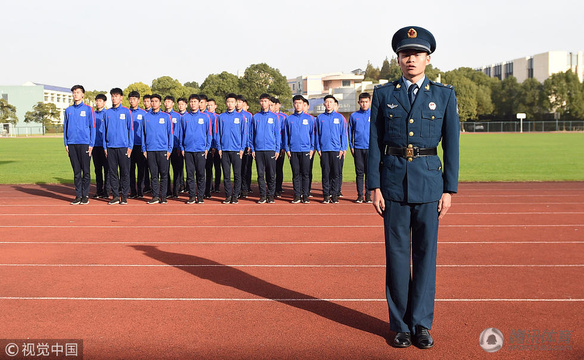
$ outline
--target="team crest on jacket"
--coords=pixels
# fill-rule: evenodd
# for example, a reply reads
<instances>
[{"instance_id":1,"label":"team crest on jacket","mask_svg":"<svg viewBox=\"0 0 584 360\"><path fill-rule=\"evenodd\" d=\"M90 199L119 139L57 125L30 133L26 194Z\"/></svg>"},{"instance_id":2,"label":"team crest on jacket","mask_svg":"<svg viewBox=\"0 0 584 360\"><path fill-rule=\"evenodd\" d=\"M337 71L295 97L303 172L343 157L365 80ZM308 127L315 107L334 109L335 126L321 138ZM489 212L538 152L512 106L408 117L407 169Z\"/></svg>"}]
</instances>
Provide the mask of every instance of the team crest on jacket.
<instances>
[{"instance_id":1,"label":"team crest on jacket","mask_svg":"<svg viewBox=\"0 0 584 360\"><path fill-rule=\"evenodd\" d=\"M199 120L198 118L198 124L204 124L204 119L200 118Z\"/></svg>"},{"instance_id":2,"label":"team crest on jacket","mask_svg":"<svg viewBox=\"0 0 584 360\"><path fill-rule=\"evenodd\" d=\"M121 120L125 120L125 114L120 114L120 118Z\"/></svg>"},{"instance_id":3,"label":"team crest on jacket","mask_svg":"<svg viewBox=\"0 0 584 360\"><path fill-rule=\"evenodd\" d=\"M234 124L239 124L240 123L240 119L238 118L234 118Z\"/></svg>"},{"instance_id":4,"label":"team crest on jacket","mask_svg":"<svg viewBox=\"0 0 584 360\"><path fill-rule=\"evenodd\" d=\"M159 120L159 124L164 124L165 122L164 118L160 118Z\"/></svg>"},{"instance_id":5,"label":"team crest on jacket","mask_svg":"<svg viewBox=\"0 0 584 360\"><path fill-rule=\"evenodd\" d=\"M81 111L80 114L80 116L84 117L85 115L86 117L86 112L85 111Z\"/></svg>"},{"instance_id":6,"label":"team crest on jacket","mask_svg":"<svg viewBox=\"0 0 584 360\"><path fill-rule=\"evenodd\" d=\"M172 118L172 122L176 124L177 122L177 118Z\"/></svg>"},{"instance_id":7,"label":"team crest on jacket","mask_svg":"<svg viewBox=\"0 0 584 360\"><path fill-rule=\"evenodd\" d=\"M429 109L431 110L435 110L436 108L436 103L432 102L430 102L429 105Z\"/></svg>"},{"instance_id":8,"label":"team crest on jacket","mask_svg":"<svg viewBox=\"0 0 584 360\"><path fill-rule=\"evenodd\" d=\"M273 124L274 122L273 118L268 118L268 124Z\"/></svg>"},{"instance_id":9,"label":"team crest on jacket","mask_svg":"<svg viewBox=\"0 0 584 360\"><path fill-rule=\"evenodd\" d=\"M308 119L303 119L302 124L304 125L308 125L309 123L308 124Z\"/></svg>"},{"instance_id":10,"label":"team crest on jacket","mask_svg":"<svg viewBox=\"0 0 584 360\"><path fill-rule=\"evenodd\" d=\"M138 114L137 117L138 120L142 120L142 115L140 114Z\"/></svg>"},{"instance_id":11,"label":"team crest on jacket","mask_svg":"<svg viewBox=\"0 0 584 360\"><path fill-rule=\"evenodd\" d=\"M340 122L338 118L334 118L333 123L335 124L339 124Z\"/></svg>"}]
</instances>

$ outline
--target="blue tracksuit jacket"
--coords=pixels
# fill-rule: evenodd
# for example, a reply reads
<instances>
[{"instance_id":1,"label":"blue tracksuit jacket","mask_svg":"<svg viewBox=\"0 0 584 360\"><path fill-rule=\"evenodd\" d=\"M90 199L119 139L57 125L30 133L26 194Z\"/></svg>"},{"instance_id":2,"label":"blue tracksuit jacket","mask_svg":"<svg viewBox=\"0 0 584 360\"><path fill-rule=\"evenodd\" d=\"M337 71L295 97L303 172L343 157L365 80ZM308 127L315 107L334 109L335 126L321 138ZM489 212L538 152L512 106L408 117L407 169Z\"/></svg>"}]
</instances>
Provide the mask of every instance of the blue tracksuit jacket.
<instances>
[{"instance_id":1,"label":"blue tracksuit jacket","mask_svg":"<svg viewBox=\"0 0 584 360\"><path fill-rule=\"evenodd\" d=\"M371 112L369 108L367 111L360 110L356 112L352 113L349 119L349 145L351 149L369 149L370 123L370 116Z\"/></svg>"},{"instance_id":2,"label":"blue tracksuit jacket","mask_svg":"<svg viewBox=\"0 0 584 360\"><path fill-rule=\"evenodd\" d=\"M82 102L79 104L70 106L65 110L64 121L64 142L65 146L72 144L87 144L91 147L94 147L96 132L94 113L93 108Z\"/></svg>"},{"instance_id":3,"label":"blue tracksuit jacket","mask_svg":"<svg viewBox=\"0 0 584 360\"><path fill-rule=\"evenodd\" d=\"M320 114L317 118L316 123L317 130L316 137L316 151L345 151L347 148L347 127L345 118L340 114L334 111L333 112Z\"/></svg>"},{"instance_id":4,"label":"blue tracksuit jacket","mask_svg":"<svg viewBox=\"0 0 584 360\"><path fill-rule=\"evenodd\" d=\"M129 149L132 149L134 143L133 124L132 114L129 109L121 105L117 107L112 107L105 112L104 119L104 138L103 145L104 149L111 148L121 148L125 147Z\"/></svg>"},{"instance_id":5,"label":"blue tracksuit jacket","mask_svg":"<svg viewBox=\"0 0 584 360\"><path fill-rule=\"evenodd\" d=\"M217 150L226 151L243 151L248 144L249 138L244 115L235 111L230 112L226 112L219 115L218 125L219 141L217 141Z\"/></svg>"},{"instance_id":6,"label":"blue tracksuit jacket","mask_svg":"<svg viewBox=\"0 0 584 360\"><path fill-rule=\"evenodd\" d=\"M308 152L315 149L315 121L313 117L303 112L299 113L295 113L288 116L286 121L284 138L285 142L284 147L287 152Z\"/></svg>"},{"instance_id":7,"label":"blue tracksuit jacket","mask_svg":"<svg viewBox=\"0 0 584 360\"><path fill-rule=\"evenodd\" d=\"M281 134L281 129L280 116L270 111L266 112L261 111L252 116L250 127L250 148L252 152L257 151L270 151L279 152L282 135Z\"/></svg>"},{"instance_id":8,"label":"blue tracksuit jacket","mask_svg":"<svg viewBox=\"0 0 584 360\"><path fill-rule=\"evenodd\" d=\"M173 135L170 115L168 113L161 111L155 112L151 111L146 114L144 118L143 125L142 148L142 152L149 151L161 151L172 152L173 148Z\"/></svg>"},{"instance_id":9,"label":"blue tracksuit jacket","mask_svg":"<svg viewBox=\"0 0 584 360\"><path fill-rule=\"evenodd\" d=\"M200 111L196 112L190 112L186 113L182 116L181 127L181 132L182 136L181 141L181 151L194 152L202 152L210 150L212 139L212 129L209 115Z\"/></svg>"}]
</instances>

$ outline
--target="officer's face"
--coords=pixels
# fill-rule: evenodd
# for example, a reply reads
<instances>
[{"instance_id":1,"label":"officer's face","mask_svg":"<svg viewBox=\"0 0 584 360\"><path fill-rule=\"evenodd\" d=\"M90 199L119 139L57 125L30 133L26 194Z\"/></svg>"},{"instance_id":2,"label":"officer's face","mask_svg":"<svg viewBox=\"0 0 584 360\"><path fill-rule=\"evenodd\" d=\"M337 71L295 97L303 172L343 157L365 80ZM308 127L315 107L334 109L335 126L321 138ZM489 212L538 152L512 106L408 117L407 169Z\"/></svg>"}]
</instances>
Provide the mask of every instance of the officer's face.
<instances>
[{"instance_id":1,"label":"officer's face","mask_svg":"<svg viewBox=\"0 0 584 360\"><path fill-rule=\"evenodd\" d=\"M160 99L156 98L152 98L151 100L152 110L157 111L160 109L161 103Z\"/></svg>"},{"instance_id":2,"label":"officer's face","mask_svg":"<svg viewBox=\"0 0 584 360\"><path fill-rule=\"evenodd\" d=\"M129 100L130 105L132 109L136 109L138 106L139 102L139 98L135 97L130 97Z\"/></svg>"},{"instance_id":3,"label":"officer's face","mask_svg":"<svg viewBox=\"0 0 584 360\"><path fill-rule=\"evenodd\" d=\"M187 106L186 102L180 101L178 103L178 107L180 112L185 112L187 107Z\"/></svg>"},{"instance_id":4,"label":"officer's face","mask_svg":"<svg viewBox=\"0 0 584 360\"><path fill-rule=\"evenodd\" d=\"M211 112L215 112L217 106L215 102L213 100L212 102L208 102L207 105L207 110Z\"/></svg>"},{"instance_id":5,"label":"officer's face","mask_svg":"<svg viewBox=\"0 0 584 360\"><path fill-rule=\"evenodd\" d=\"M164 101L164 105L167 110L171 110L173 108L174 104L174 102L172 100L168 99Z\"/></svg>"},{"instance_id":6,"label":"officer's face","mask_svg":"<svg viewBox=\"0 0 584 360\"><path fill-rule=\"evenodd\" d=\"M420 52L416 50L403 50L398 55L398 61L403 74L405 78L413 82L415 82L422 78L424 74L426 66L430 63L430 56L425 52Z\"/></svg>"},{"instance_id":7,"label":"officer's face","mask_svg":"<svg viewBox=\"0 0 584 360\"><path fill-rule=\"evenodd\" d=\"M304 104L303 100L295 100L293 104L295 111L298 113L302 112L304 109Z\"/></svg>"},{"instance_id":8,"label":"officer's face","mask_svg":"<svg viewBox=\"0 0 584 360\"><path fill-rule=\"evenodd\" d=\"M370 105L370 99L368 98L364 98L360 99L358 103L359 103L361 110L366 111L369 109Z\"/></svg>"},{"instance_id":9,"label":"officer's face","mask_svg":"<svg viewBox=\"0 0 584 360\"><path fill-rule=\"evenodd\" d=\"M205 111L207 105L207 101L202 99L199 102L199 108L201 111Z\"/></svg>"},{"instance_id":10,"label":"officer's face","mask_svg":"<svg viewBox=\"0 0 584 360\"><path fill-rule=\"evenodd\" d=\"M324 105L325 109L327 112L331 112L334 110L335 102L333 99L329 98L325 100Z\"/></svg>"},{"instance_id":11,"label":"officer's face","mask_svg":"<svg viewBox=\"0 0 584 360\"><path fill-rule=\"evenodd\" d=\"M150 109L151 107L151 100L150 98L147 98L143 99L144 106L146 109Z\"/></svg>"},{"instance_id":12,"label":"officer's face","mask_svg":"<svg viewBox=\"0 0 584 360\"><path fill-rule=\"evenodd\" d=\"M192 111L197 111L199 108L199 100L198 100L195 98L191 99L190 98L189 104Z\"/></svg>"}]
</instances>

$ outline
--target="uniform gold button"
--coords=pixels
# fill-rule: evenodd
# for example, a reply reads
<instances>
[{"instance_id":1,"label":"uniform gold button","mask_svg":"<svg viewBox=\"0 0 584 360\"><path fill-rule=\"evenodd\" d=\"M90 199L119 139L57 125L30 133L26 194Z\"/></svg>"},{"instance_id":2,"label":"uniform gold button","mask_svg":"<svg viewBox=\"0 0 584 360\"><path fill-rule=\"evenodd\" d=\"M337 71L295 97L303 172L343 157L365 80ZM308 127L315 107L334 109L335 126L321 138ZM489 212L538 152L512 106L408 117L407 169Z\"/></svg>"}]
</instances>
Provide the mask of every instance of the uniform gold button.
<instances>
[{"instance_id":1,"label":"uniform gold button","mask_svg":"<svg viewBox=\"0 0 584 360\"><path fill-rule=\"evenodd\" d=\"M433 116L430 118L435 119L435 116Z\"/></svg>"},{"instance_id":2,"label":"uniform gold button","mask_svg":"<svg viewBox=\"0 0 584 360\"><path fill-rule=\"evenodd\" d=\"M413 132L409 132L409 136L414 136L414 133Z\"/></svg>"},{"instance_id":3,"label":"uniform gold button","mask_svg":"<svg viewBox=\"0 0 584 360\"><path fill-rule=\"evenodd\" d=\"M408 162L412 162L413 160L413 158L408 158Z\"/></svg>"},{"instance_id":4,"label":"uniform gold button","mask_svg":"<svg viewBox=\"0 0 584 360\"><path fill-rule=\"evenodd\" d=\"M410 119L409 122L410 123L414 123L414 119Z\"/></svg>"},{"instance_id":5,"label":"uniform gold button","mask_svg":"<svg viewBox=\"0 0 584 360\"><path fill-rule=\"evenodd\" d=\"M391 119L393 116L393 114L388 115L390 116Z\"/></svg>"},{"instance_id":6,"label":"uniform gold button","mask_svg":"<svg viewBox=\"0 0 584 360\"><path fill-rule=\"evenodd\" d=\"M438 170L441 170L441 166L439 166Z\"/></svg>"}]
</instances>

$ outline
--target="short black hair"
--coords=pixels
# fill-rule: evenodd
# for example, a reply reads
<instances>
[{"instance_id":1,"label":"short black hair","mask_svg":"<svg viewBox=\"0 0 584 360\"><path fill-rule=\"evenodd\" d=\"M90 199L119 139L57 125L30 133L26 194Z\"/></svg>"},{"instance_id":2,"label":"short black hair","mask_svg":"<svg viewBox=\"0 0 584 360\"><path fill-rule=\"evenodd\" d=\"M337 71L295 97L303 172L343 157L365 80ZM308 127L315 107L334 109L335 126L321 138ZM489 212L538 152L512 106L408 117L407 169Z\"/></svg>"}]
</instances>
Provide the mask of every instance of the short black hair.
<instances>
[{"instance_id":1,"label":"short black hair","mask_svg":"<svg viewBox=\"0 0 584 360\"><path fill-rule=\"evenodd\" d=\"M328 99L332 99L336 102L337 102L336 98L332 95L328 94L330 95L326 95L323 99L323 101L326 101Z\"/></svg>"},{"instance_id":2,"label":"short black hair","mask_svg":"<svg viewBox=\"0 0 584 360\"><path fill-rule=\"evenodd\" d=\"M131 91L128 96L128 98L134 97L140 99L140 95L138 91Z\"/></svg>"},{"instance_id":3,"label":"short black hair","mask_svg":"<svg viewBox=\"0 0 584 360\"><path fill-rule=\"evenodd\" d=\"M368 92L364 92L359 95L359 100L364 99L362 98L366 98L370 99L371 97L371 96Z\"/></svg>"},{"instance_id":4,"label":"short black hair","mask_svg":"<svg viewBox=\"0 0 584 360\"><path fill-rule=\"evenodd\" d=\"M266 93L262 93L264 94L261 94L259 98L260 100L265 99L267 98L268 100L269 98L270 102L272 97L268 94Z\"/></svg>"},{"instance_id":5,"label":"short black hair","mask_svg":"<svg viewBox=\"0 0 584 360\"><path fill-rule=\"evenodd\" d=\"M160 95L158 94L153 94L149 97L152 99L156 98L157 99L161 101L162 101L162 99Z\"/></svg>"},{"instance_id":6,"label":"short black hair","mask_svg":"<svg viewBox=\"0 0 584 360\"><path fill-rule=\"evenodd\" d=\"M298 101L299 100L304 102L304 97L301 95L295 95L292 99L293 103L294 101Z\"/></svg>"},{"instance_id":7,"label":"short black hair","mask_svg":"<svg viewBox=\"0 0 584 360\"><path fill-rule=\"evenodd\" d=\"M233 93L229 93L225 95L225 100L230 99L228 98L232 98L236 100L237 100L237 95Z\"/></svg>"},{"instance_id":8,"label":"short black hair","mask_svg":"<svg viewBox=\"0 0 584 360\"><path fill-rule=\"evenodd\" d=\"M183 97L181 97L177 99L177 103L183 101L181 102L187 103L187 99Z\"/></svg>"},{"instance_id":9,"label":"short black hair","mask_svg":"<svg viewBox=\"0 0 584 360\"><path fill-rule=\"evenodd\" d=\"M148 94L143 96L143 100L146 99L151 99L152 97L152 95Z\"/></svg>"},{"instance_id":10,"label":"short black hair","mask_svg":"<svg viewBox=\"0 0 584 360\"><path fill-rule=\"evenodd\" d=\"M97 96L96 94L95 100L99 100L100 99L104 101L107 101L107 99L106 95L102 94L98 94Z\"/></svg>"},{"instance_id":11,"label":"short black hair","mask_svg":"<svg viewBox=\"0 0 584 360\"><path fill-rule=\"evenodd\" d=\"M304 97L302 97L302 98L305 104L306 103L308 106L309 104L309 100Z\"/></svg>"},{"instance_id":12,"label":"short black hair","mask_svg":"<svg viewBox=\"0 0 584 360\"><path fill-rule=\"evenodd\" d=\"M246 98L243 95L239 94L240 95L236 95L236 100L240 100L244 102L247 102Z\"/></svg>"},{"instance_id":13,"label":"short black hair","mask_svg":"<svg viewBox=\"0 0 584 360\"><path fill-rule=\"evenodd\" d=\"M209 102L215 102L216 104L216 100L214 98L210 98L206 101Z\"/></svg>"},{"instance_id":14,"label":"short black hair","mask_svg":"<svg viewBox=\"0 0 584 360\"><path fill-rule=\"evenodd\" d=\"M189 103L190 101L190 100L195 99L199 101L201 100L201 99L200 95L195 94L191 94L189 97Z\"/></svg>"},{"instance_id":15,"label":"short black hair","mask_svg":"<svg viewBox=\"0 0 584 360\"><path fill-rule=\"evenodd\" d=\"M110 95L118 94L122 96L123 96L123 92L122 89L118 88L112 88L110 91Z\"/></svg>"},{"instance_id":16,"label":"short black hair","mask_svg":"<svg viewBox=\"0 0 584 360\"><path fill-rule=\"evenodd\" d=\"M74 85L71 89L72 92L76 90L77 89L81 89L82 92L85 93L85 90L83 86L81 85Z\"/></svg>"},{"instance_id":17,"label":"short black hair","mask_svg":"<svg viewBox=\"0 0 584 360\"><path fill-rule=\"evenodd\" d=\"M276 104L280 104L281 103L279 99L275 97L273 97L272 96L271 101Z\"/></svg>"},{"instance_id":18,"label":"short black hair","mask_svg":"<svg viewBox=\"0 0 584 360\"><path fill-rule=\"evenodd\" d=\"M173 100L171 101L175 102L175 98L173 96L169 95L167 95L164 99L164 101L169 100Z\"/></svg>"},{"instance_id":19,"label":"short black hair","mask_svg":"<svg viewBox=\"0 0 584 360\"><path fill-rule=\"evenodd\" d=\"M198 94L199 98L199 100L201 100L208 101L208 97L204 94Z\"/></svg>"}]
</instances>

